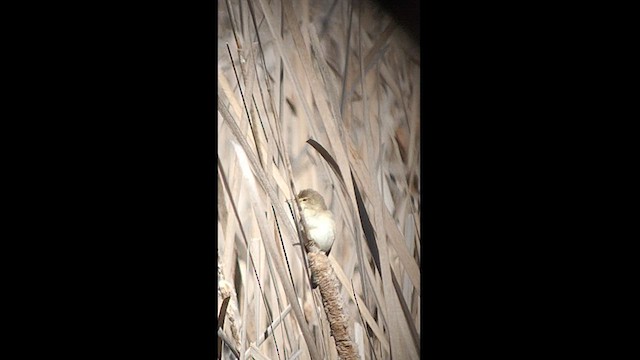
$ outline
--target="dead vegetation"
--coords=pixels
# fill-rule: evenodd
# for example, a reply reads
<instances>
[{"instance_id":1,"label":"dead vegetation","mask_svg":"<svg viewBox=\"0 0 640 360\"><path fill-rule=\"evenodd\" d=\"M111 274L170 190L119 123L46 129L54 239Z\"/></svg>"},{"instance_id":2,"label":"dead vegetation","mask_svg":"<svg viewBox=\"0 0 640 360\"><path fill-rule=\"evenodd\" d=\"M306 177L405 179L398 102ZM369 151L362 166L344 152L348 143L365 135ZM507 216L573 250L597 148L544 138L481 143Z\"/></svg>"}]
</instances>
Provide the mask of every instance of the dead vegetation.
<instances>
[{"instance_id":1,"label":"dead vegetation","mask_svg":"<svg viewBox=\"0 0 640 360\"><path fill-rule=\"evenodd\" d=\"M328 260L338 280L347 329L361 359L418 359L420 351L420 111L420 48L384 12L367 2L339 0L315 1L219 0L218 5L218 255L220 344L224 344L223 358L289 359L338 359L338 355L319 291L311 290L307 257L299 243L295 208L286 203L301 189L314 188L323 195L336 220L337 237Z\"/></svg>"}]
</instances>

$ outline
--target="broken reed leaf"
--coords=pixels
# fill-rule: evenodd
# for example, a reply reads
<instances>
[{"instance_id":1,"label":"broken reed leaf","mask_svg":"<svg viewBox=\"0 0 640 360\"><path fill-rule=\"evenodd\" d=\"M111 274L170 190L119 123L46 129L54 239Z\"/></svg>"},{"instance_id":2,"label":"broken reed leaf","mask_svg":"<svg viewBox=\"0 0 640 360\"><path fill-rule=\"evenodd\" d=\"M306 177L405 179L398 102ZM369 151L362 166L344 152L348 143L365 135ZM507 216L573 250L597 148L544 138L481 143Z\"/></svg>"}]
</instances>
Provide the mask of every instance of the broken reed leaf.
<instances>
[{"instance_id":1,"label":"broken reed leaf","mask_svg":"<svg viewBox=\"0 0 640 360\"><path fill-rule=\"evenodd\" d=\"M230 298L229 296L226 296L222 302L220 310L218 317L218 328L222 330L224 327L224 323L226 315L227 309L227 308ZM218 349L218 358L220 358L222 353L222 340L219 336L218 339L217 343Z\"/></svg>"},{"instance_id":2,"label":"broken reed leaf","mask_svg":"<svg viewBox=\"0 0 640 360\"><path fill-rule=\"evenodd\" d=\"M316 141L312 139L308 139L307 142L309 144L325 159L330 166L334 172L342 182L344 186L344 179L336 161L323 146Z\"/></svg>"},{"instance_id":3,"label":"broken reed leaf","mask_svg":"<svg viewBox=\"0 0 640 360\"><path fill-rule=\"evenodd\" d=\"M375 232L369 216L364 204L360 191L356 183L353 174L352 179L359 214L361 223L367 244L370 250L377 268L378 272L381 273L381 266L379 252L375 237Z\"/></svg>"}]
</instances>

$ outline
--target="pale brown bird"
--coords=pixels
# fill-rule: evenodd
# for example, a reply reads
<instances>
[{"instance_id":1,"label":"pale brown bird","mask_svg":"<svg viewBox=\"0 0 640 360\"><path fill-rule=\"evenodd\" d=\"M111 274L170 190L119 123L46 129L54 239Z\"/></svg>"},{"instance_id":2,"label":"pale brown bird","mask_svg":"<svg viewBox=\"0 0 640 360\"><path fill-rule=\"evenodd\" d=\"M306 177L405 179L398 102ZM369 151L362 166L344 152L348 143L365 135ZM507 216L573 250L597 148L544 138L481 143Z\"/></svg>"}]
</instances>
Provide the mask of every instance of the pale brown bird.
<instances>
[{"instance_id":1,"label":"pale brown bird","mask_svg":"<svg viewBox=\"0 0 640 360\"><path fill-rule=\"evenodd\" d=\"M312 189L306 189L299 192L297 199L302 210L302 216L304 217L306 224L305 234L308 239L313 241L328 256L335 238L335 223L332 212L328 210L323 197L316 191Z\"/></svg>"}]
</instances>

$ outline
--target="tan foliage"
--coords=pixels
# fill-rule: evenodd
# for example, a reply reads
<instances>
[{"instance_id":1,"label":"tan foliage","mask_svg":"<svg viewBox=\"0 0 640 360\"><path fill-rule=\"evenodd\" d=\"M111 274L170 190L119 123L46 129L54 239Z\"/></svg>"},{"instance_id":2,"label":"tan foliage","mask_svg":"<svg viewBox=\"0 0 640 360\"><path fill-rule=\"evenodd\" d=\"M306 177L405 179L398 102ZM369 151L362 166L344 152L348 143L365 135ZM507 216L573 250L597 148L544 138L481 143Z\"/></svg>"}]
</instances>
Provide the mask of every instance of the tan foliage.
<instances>
[{"instance_id":1,"label":"tan foliage","mask_svg":"<svg viewBox=\"0 0 640 360\"><path fill-rule=\"evenodd\" d=\"M304 188L319 190L336 219L336 241L327 260L334 278L345 328L361 359L417 359L420 352L420 130L420 49L387 15L368 2L268 0L223 0L218 2L218 186L218 248L220 272L225 280L221 294L233 298L226 314L231 319L221 331L241 357L279 359L336 359L342 350L337 350L335 332L330 326L319 290L311 290L308 256L300 245L297 209L286 202ZM233 357L233 350L223 355Z\"/></svg>"}]
</instances>

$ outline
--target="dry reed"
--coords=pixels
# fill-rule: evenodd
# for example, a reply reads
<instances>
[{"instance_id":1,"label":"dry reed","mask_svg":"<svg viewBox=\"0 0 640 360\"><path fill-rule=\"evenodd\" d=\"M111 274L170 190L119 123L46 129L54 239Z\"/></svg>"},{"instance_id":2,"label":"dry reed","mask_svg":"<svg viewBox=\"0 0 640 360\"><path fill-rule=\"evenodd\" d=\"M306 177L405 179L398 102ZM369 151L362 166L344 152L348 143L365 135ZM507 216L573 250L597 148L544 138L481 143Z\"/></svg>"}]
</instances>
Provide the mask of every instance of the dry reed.
<instances>
[{"instance_id":1,"label":"dry reed","mask_svg":"<svg viewBox=\"0 0 640 360\"><path fill-rule=\"evenodd\" d=\"M420 138L420 58L418 45L382 11L370 3L341 0L310 1L222 0L218 2L218 252L219 278L224 286L219 289L219 300L230 299L219 319L223 358L308 359L338 359L338 353L320 292L310 288L309 258L301 246L296 209L287 203L300 189L313 188L322 194L336 217L337 239L327 260L340 286L334 288L342 299L340 315L361 359L418 359L420 351Z\"/></svg>"}]
</instances>

